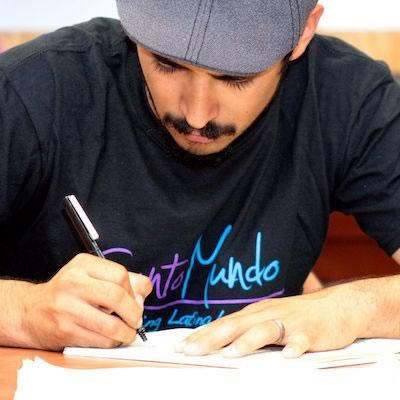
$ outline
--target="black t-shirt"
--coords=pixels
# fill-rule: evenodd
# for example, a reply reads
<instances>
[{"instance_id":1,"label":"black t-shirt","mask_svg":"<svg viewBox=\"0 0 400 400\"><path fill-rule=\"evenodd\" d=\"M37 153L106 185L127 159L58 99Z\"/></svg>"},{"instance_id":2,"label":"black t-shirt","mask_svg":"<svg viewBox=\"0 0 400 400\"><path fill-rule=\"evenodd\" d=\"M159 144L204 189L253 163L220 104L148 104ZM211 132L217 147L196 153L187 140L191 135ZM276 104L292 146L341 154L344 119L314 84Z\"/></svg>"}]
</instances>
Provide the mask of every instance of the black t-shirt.
<instances>
[{"instance_id":1,"label":"black t-shirt","mask_svg":"<svg viewBox=\"0 0 400 400\"><path fill-rule=\"evenodd\" d=\"M3 54L0 59L0 275L38 281L48 280L82 248L63 211L63 196L76 194L100 234L100 246L107 256L134 271L148 275L155 286L145 305L144 323L148 330L183 326L195 327L232 312L260 299L299 294L305 279L318 257L326 234L329 215L334 209L354 214L361 226L389 254L400 248L400 90L385 65L375 62L338 39L316 36L303 57L290 66L275 99L246 132L220 153L204 157L192 156L180 149L152 115L146 100L135 47L130 44L116 20L97 19L57 31Z\"/></svg>"}]
</instances>

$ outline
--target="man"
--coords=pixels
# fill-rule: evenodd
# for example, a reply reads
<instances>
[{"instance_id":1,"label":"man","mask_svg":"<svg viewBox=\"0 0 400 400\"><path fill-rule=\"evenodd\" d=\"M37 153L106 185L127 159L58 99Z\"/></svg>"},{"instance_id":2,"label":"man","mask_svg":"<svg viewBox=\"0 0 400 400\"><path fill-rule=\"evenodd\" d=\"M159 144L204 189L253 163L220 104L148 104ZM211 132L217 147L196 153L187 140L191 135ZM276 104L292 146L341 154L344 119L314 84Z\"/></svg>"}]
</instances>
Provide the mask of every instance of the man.
<instances>
[{"instance_id":1,"label":"man","mask_svg":"<svg viewBox=\"0 0 400 400\"><path fill-rule=\"evenodd\" d=\"M241 356L273 342L284 346L285 357L295 357L307 351L335 349L349 344L359 337L400 337L400 278L396 276L350 282L302 295L303 285L321 251L331 210L354 214L365 231L400 263L400 162L397 150L400 144L400 90L386 67L336 39L314 36L323 9L315 0L231 2L225 1L189 1L117 0L121 23L103 18L59 31L7 52L0 61L0 176L1 270L5 279L0 282L0 344L56 349L69 345L109 347L131 342L142 323L147 330L207 325L190 336L177 350L190 354L205 354L221 348L226 356ZM75 193L100 233L99 243L108 260L80 253L82 248L63 211L63 197Z\"/></svg>"}]
</instances>

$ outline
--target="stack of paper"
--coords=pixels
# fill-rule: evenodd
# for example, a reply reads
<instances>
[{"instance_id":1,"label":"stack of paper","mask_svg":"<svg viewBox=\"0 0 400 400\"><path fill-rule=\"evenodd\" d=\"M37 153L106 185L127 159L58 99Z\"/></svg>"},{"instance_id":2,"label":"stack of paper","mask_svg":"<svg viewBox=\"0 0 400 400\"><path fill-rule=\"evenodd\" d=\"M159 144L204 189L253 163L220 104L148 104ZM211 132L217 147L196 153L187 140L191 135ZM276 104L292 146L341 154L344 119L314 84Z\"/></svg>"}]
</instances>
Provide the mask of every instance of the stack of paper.
<instances>
[{"instance_id":1,"label":"stack of paper","mask_svg":"<svg viewBox=\"0 0 400 400\"><path fill-rule=\"evenodd\" d=\"M268 347L246 357L231 359L222 357L220 353L198 357L190 357L174 351L176 344L192 333L193 329L173 329L148 333L148 341L144 343L138 338L133 345L111 349L79 348L66 348L63 354L75 356L132 360L150 361L190 365L232 368L251 368L260 367L265 368L269 367L276 368L278 365L285 368L329 368L339 366L367 364L376 362L385 358L391 357L400 352L400 339L369 339L359 340L353 344L343 349L313 353L308 353L297 359L289 360L283 358L280 347Z\"/></svg>"},{"instance_id":2,"label":"stack of paper","mask_svg":"<svg viewBox=\"0 0 400 400\"><path fill-rule=\"evenodd\" d=\"M327 370L297 369L267 366L254 369L198 368L114 368L85 370L81 369L69 369L53 366L40 359L33 361L26 359L18 373L17 391L14 400L86 400L90 399L101 400L117 399L160 400L198 400L211 399L248 400L281 398L286 399L297 398L311 400L331 400L358 398L365 400L381 398L384 392L386 399L398 399L398 386L396 382L400 371L397 364L390 363L378 368L379 363L372 367L354 368L335 368Z\"/></svg>"},{"instance_id":3,"label":"stack of paper","mask_svg":"<svg viewBox=\"0 0 400 400\"><path fill-rule=\"evenodd\" d=\"M349 398L376 399L385 394L386 398L398 398L396 382L400 372L400 362L395 354L400 352L400 340L377 339L361 340L342 350L306 354L298 359L290 360L284 359L278 347L266 348L246 357L235 359L224 358L218 353L202 357L188 357L174 351L175 345L193 331L189 329L176 329L148 334L148 342L143 343L139 340L130 346L112 349L66 348L65 355L151 361L166 363L201 365L208 367L156 368L145 367L80 370L56 367L38 359L34 361L25 360L18 374L18 385L15 400L60 400L97 399L179 400L184 399L197 400L225 398L230 400L269 399L273 397L288 398L304 398L311 400ZM357 365L352 367L340 368L330 368L345 365Z\"/></svg>"}]
</instances>

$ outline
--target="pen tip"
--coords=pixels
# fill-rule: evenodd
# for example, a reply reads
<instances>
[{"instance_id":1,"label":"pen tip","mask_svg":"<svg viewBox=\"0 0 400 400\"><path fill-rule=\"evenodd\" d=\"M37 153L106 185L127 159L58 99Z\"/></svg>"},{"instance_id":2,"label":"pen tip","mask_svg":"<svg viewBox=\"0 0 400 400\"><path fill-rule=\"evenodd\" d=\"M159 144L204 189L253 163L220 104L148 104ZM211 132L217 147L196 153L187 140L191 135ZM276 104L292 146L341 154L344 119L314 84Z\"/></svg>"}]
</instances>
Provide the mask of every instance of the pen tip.
<instances>
[{"instance_id":1,"label":"pen tip","mask_svg":"<svg viewBox=\"0 0 400 400\"><path fill-rule=\"evenodd\" d=\"M137 332L144 343L145 341L146 343L147 339L146 332L144 328L145 327L140 327L137 331Z\"/></svg>"}]
</instances>

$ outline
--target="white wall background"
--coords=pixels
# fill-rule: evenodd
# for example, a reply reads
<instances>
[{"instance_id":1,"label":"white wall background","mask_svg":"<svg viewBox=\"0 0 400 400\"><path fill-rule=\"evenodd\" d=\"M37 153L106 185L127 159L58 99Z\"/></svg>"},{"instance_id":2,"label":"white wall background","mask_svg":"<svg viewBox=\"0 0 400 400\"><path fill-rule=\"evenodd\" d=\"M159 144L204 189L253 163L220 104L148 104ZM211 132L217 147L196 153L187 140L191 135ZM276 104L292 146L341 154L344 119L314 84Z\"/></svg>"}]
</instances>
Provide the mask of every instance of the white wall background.
<instances>
[{"instance_id":1,"label":"white wall background","mask_svg":"<svg viewBox=\"0 0 400 400\"><path fill-rule=\"evenodd\" d=\"M47 31L63 26L84 21L95 16L104 16L117 17L115 0L0 0L0 31L11 31L15 30L22 31ZM337 30L400 30L400 0L319 0L325 6L326 11L320 26L322 29Z\"/></svg>"}]
</instances>

